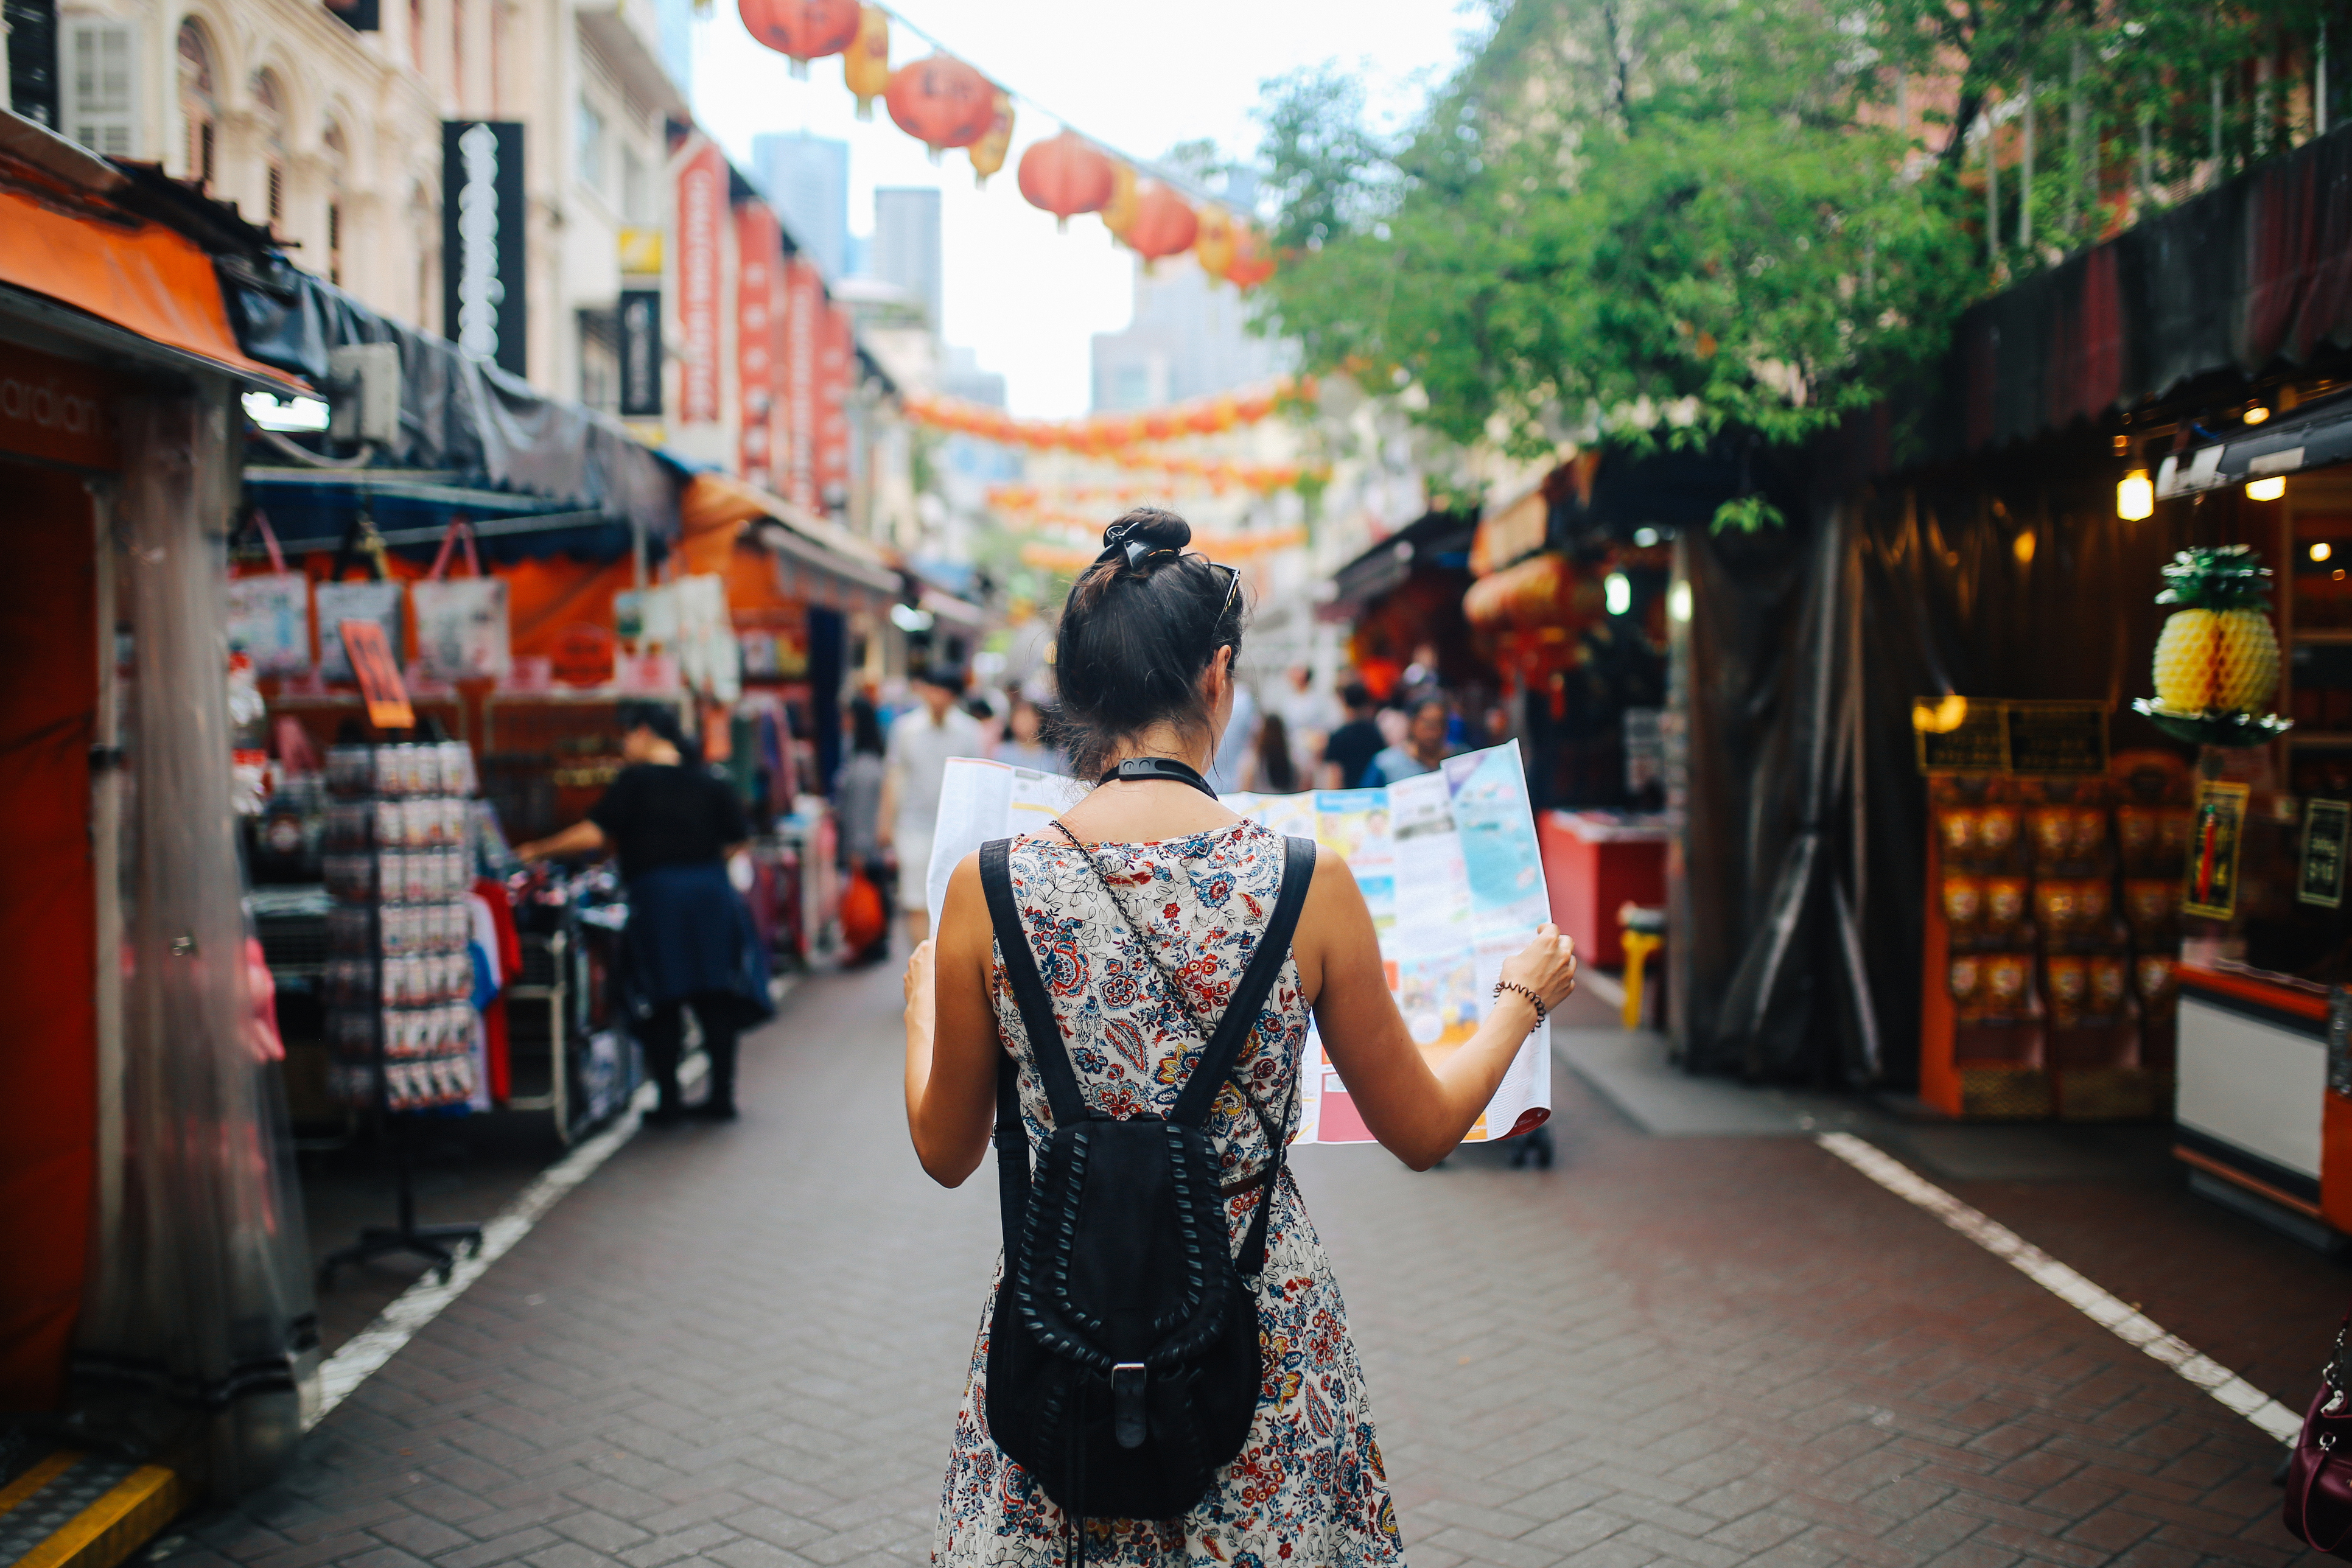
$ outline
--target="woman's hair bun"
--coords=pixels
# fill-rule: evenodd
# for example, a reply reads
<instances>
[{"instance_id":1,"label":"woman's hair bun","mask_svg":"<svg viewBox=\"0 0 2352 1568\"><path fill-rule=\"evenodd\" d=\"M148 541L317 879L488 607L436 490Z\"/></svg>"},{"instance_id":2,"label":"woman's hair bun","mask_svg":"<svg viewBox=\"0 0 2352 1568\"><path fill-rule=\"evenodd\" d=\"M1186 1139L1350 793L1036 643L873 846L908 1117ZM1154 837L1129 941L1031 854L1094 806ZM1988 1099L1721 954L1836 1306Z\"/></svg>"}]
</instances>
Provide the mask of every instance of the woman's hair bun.
<instances>
[{"instance_id":1,"label":"woman's hair bun","mask_svg":"<svg viewBox=\"0 0 2352 1568\"><path fill-rule=\"evenodd\" d=\"M1121 516L1106 530L1103 542L1106 551L1129 544L1140 544L1150 551L1183 549L1192 539L1189 522L1173 512L1155 508L1137 508Z\"/></svg>"}]
</instances>

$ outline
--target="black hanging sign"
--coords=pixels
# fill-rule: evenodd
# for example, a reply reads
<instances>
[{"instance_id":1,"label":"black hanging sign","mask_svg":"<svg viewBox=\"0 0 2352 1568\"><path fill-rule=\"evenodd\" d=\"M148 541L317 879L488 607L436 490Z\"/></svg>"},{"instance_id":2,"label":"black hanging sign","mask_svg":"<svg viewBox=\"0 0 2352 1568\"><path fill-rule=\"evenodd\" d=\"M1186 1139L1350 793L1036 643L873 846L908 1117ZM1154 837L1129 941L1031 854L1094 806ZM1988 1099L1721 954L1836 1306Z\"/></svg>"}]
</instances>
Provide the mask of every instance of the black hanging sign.
<instances>
[{"instance_id":1,"label":"black hanging sign","mask_svg":"<svg viewBox=\"0 0 2352 1568\"><path fill-rule=\"evenodd\" d=\"M525 266L526 213L522 123L514 121L444 121L444 333L465 352L490 361L518 375L527 374L527 280Z\"/></svg>"},{"instance_id":2,"label":"black hanging sign","mask_svg":"<svg viewBox=\"0 0 2352 1568\"><path fill-rule=\"evenodd\" d=\"M618 296L618 330L620 380L619 414L626 418L659 418L663 413L663 353L661 293L656 289L623 289Z\"/></svg>"}]
</instances>

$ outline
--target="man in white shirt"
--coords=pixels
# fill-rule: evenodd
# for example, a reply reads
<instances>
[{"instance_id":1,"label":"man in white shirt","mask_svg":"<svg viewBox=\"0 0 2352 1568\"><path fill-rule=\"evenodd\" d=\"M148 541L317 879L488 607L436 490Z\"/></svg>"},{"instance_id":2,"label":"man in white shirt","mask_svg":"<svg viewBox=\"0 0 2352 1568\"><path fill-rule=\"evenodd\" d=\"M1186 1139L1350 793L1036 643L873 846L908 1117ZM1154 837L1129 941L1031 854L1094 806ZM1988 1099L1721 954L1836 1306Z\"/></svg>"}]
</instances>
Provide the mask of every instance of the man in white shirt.
<instances>
[{"instance_id":1,"label":"man in white shirt","mask_svg":"<svg viewBox=\"0 0 2352 1568\"><path fill-rule=\"evenodd\" d=\"M929 932L927 879L945 768L951 757L984 757L987 748L979 724L958 706L963 684L961 672L943 666L930 666L919 672L912 682L920 704L894 720L887 738L877 837L880 847L895 855L898 869L899 906L905 916L910 945L923 942Z\"/></svg>"}]
</instances>

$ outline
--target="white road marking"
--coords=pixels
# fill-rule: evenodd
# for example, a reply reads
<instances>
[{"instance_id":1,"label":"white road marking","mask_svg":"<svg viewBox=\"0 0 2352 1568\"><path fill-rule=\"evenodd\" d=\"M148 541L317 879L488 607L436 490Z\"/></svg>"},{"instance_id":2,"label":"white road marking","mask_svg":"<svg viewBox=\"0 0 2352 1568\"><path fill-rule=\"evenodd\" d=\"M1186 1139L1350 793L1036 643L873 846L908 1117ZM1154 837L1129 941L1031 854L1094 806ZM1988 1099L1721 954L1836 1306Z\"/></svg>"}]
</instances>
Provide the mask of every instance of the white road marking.
<instances>
[{"instance_id":1,"label":"white road marking","mask_svg":"<svg viewBox=\"0 0 2352 1568\"><path fill-rule=\"evenodd\" d=\"M1623 984L1616 976L1597 969L1580 969L1577 977L1578 986L1611 1007L1622 1010L1625 998Z\"/></svg>"},{"instance_id":2,"label":"white road marking","mask_svg":"<svg viewBox=\"0 0 2352 1568\"><path fill-rule=\"evenodd\" d=\"M1820 1134L1817 1143L1887 1190L1924 1210L2002 1259L2125 1342L2165 1365L2278 1441L2292 1442L2300 1432L2301 1417L2235 1373L2197 1351L2122 1300L1861 1138L1843 1131Z\"/></svg>"},{"instance_id":3,"label":"white road marking","mask_svg":"<svg viewBox=\"0 0 2352 1568\"><path fill-rule=\"evenodd\" d=\"M555 1203L583 1182L638 1131L643 1115L655 1105L656 1089L646 1082L609 1128L572 1148L562 1160L541 1173L501 1213L483 1225L480 1246L457 1259L446 1284L428 1272L400 1295L368 1326L321 1363L316 1405L304 1410L304 1431L315 1426L528 1234ZM681 1086L689 1089L708 1069L707 1058L697 1053L681 1065Z\"/></svg>"}]
</instances>

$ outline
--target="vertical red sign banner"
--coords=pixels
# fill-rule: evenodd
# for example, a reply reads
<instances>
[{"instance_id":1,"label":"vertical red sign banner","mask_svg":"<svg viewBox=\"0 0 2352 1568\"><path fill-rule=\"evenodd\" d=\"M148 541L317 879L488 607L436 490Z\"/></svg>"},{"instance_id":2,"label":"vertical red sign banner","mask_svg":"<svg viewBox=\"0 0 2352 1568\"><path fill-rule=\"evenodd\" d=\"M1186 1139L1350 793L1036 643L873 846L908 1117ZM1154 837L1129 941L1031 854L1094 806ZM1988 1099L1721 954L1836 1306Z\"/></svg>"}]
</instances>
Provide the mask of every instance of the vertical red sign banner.
<instances>
[{"instance_id":1,"label":"vertical red sign banner","mask_svg":"<svg viewBox=\"0 0 2352 1568\"><path fill-rule=\"evenodd\" d=\"M848 310L837 303L827 302L824 314L824 331L818 356L818 426L814 463L815 486L822 505L828 513L845 512L848 505L851 461L848 401L854 383L855 359L854 337Z\"/></svg>"},{"instance_id":2,"label":"vertical red sign banner","mask_svg":"<svg viewBox=\"0 0 2352 1568\"><path fill-rule=\"evenodd\" d=\"M772 488L776 456L772 448L772 410L781 367L774 359L772 324L779 276L783 264L779 225L773 214L763 204L750 200L734 209L738 262L736 282L738 390L740 407L740 470L746 480L763 489Z\"/></svg>"},{"instance_id":3,"label":"vertical red sign banner","mask_svg":"<svg viewBox=\"0 0 2352 1568\"><path fill-rule=\"evenodd\" d=\"M822 510L816 478L814 451L820 425L818 372L826 303L821 276L815 264L804 256L795 256L789 264L791 308L785 373L785 392L791 437L791 453L784 496L812 511Z\"/></svg>"},{"instance_id":4,"label":"vertical red sign banner","mask_svg":"<svg viewBox=\"0 0 2352 1568\"><path fill-rule=\"evenodd\" d=\"M727 207L727 173L722 156L716 145L705 144L686 162L677 175L678 296L681 359L679 419L684 424L713 424L720 418L721 226Z\"/></svg>"}]
</instances>

